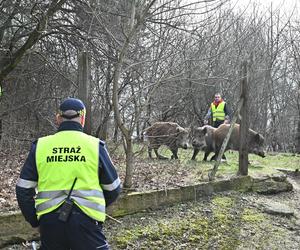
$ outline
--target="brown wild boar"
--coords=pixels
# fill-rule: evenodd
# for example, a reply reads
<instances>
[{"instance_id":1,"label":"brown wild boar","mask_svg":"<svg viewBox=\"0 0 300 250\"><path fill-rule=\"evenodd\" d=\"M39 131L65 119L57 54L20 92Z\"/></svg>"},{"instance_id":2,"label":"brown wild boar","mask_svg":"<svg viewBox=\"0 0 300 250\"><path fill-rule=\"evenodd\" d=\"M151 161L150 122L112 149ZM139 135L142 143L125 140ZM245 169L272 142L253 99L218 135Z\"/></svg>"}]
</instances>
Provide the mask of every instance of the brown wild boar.
<instances>
[{"instance_id":1,"label":"brown wild boar","mask_svg":"<svg viewBox=\"0 0 300 250\"><path fill-rule=\"evenodd\" d=\"M161 145L166 145L172 152L172 158L178 159L178 148L187 149L188 145L189 136L189 132L187 129L183 128L176 123L170 122L156 122L151 126L145 129L145 135L149 142L148 148L148 152L149 158L152 158L152 150L153 148L157 158L162 159L168 159L160 154L159 155L158 150Z\"/></svg>"},{"instance_id":2,"label":"brown wild boar","mask_svg":"<svg viewBox=\"0 0 300 250\"><path fill-rule=\"evenodd\" d=\"M264 146L264 138L262 135L251 129L249 129L248 140L248 145L249 153L252 153L258 155L262 157L265 157ZM221 124L214 132L215 153L215 157L214 155L211 160L213 159L215 160L221 148L223 141L225 138L229 130L230 126L230 124ZM234 150L239 150L239 134L240 126L239 124L235 124L231 135L229 140L225 151L229 149Z\"/></svg>"}]
</instances>

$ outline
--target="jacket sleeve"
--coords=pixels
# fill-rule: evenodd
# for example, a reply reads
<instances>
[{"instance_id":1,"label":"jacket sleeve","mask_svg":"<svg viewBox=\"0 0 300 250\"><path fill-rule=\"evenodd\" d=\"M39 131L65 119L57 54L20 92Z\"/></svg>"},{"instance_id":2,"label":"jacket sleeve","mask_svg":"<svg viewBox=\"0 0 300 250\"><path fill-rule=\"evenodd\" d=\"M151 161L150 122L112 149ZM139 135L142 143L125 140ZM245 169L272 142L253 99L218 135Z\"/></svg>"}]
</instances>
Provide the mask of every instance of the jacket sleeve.
<instances>
[{"instance_id":1,"label":"jacket sleeve","mask_svg":"<svg viewBox=\"0 0 300 250\"><path fill-rule=\"evenodd\" d=\"M211 117L211 112L212 114L211 110L211 106L210 106L207 113L204 118L205 120L209 120Z\"/></svg>"},{"instance_id":2,"label":"jacket sleeve","mask_svg":"<svg viewBox=\"0 0 300 250\"><path fill-rule=\"evenodd\" d=\"M231 118L230 115L230 111L226 102L224 106L225 119L230 119Z\"/></svg>"},{"instance_id":3,"label":"jacket sleeve","mask_svg":"<svg viewBox=\"0 0 300 250\"><path fill-rule=\"evenodd\" d=\"M35 190L37 183L38 178L36 164L35 156L36 146L36 142L33 142L29 154L21 170L20 176L17 182L16 187L16 195L18 204L24 217L26 221L30 223L32 227L37 227L39 224L36 213L34 197L36 194Z\"/></svg>"},{"instance_id":4,"label":"jacket sleeve","mask_svg":"<svg viewBox=\"0 0 300 250\"><path fill-rule=\"evenodd\" d=\"M121 191L121 183L116 170L111 160L108 152L104 143L104 142L100 141L99 152L100 159L99 170L99 176L100 184L103 190L104 196L106 202L106 206L108 206L116 200L119 195Z\"/></svg>"}]
</instances>

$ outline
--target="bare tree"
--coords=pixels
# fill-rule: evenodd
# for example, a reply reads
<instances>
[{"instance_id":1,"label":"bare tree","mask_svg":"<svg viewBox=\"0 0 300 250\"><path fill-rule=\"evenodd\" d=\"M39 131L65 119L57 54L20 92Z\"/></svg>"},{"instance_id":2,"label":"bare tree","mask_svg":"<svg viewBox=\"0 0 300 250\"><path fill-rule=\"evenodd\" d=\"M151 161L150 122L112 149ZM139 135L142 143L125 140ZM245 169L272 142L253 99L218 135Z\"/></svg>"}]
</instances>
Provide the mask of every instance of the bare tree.
<instances>
[{"instance_id":1,"label":"bare tree","mask_svg":"<svg viewBox=\"0 0 300 250\"><path fill-rule=\"evenodd\" d=\"M123 64L123 62L125 59L128 48L132 40L139 30L148 13L148 12L151 7L155 2L155 0L153 0L146 5L139 11L141 12L136 12L136 5L135 1L132 2L131 17L130 15L128 33L119 54L117 63L115 65L113 80L113 107L116 121L123 135L125 140L124 144L126 156L126 175L124 185L124 187L131 187L132 183L133 154L132 143L132 129L126 127L123 121L119 108L118 89L119 81Z\"/></svg>"},{"instance_id":2,"label":"bare tree","mask_svg":"<svg viewBox=\"0 0 300 250\"><path fill-rule=\"evenodd\" d=\"M1 7L1 11L5 14L6 18L4 22L0 28L1 40L5 39L5 44L1 49L6 52L0 61L0 82L2 82L9 73L16 67L23 57L25 53L35 45L43 35L44 32L47 28L47 24L49 20L67 1L65 0L53 0L48 4L37 6L38 3L31 2L29 12L31 16L29 24L29 26L25 24L18 25L18 19L22 16L28 13L21 13L18 11L20 6L28 8L28 3L20 0L10 2L8 1L2 2Z\"/></svg>"}]
</instances>

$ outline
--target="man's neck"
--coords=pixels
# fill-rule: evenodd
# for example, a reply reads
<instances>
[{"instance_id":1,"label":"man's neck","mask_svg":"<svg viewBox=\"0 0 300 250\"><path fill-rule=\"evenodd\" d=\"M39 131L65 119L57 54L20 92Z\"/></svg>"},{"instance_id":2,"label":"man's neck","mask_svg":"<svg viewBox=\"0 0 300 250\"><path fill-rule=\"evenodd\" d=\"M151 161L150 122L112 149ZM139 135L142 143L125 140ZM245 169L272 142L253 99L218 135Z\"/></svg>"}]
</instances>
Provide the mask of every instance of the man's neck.
<instances>
[{"instance_id":1,"label":"man's neck","mask_svg":"<svg viewBox=\"0 0 300 250\"><path fill-rule=\"evenodd\" d=\"M83 128L81 124L75 121L65 121L61 123L58 129L58 132L68 130L83 131Z\"/></svg>"},{"instance_id":2,"label":"man's neck","mask_svg":"<svg viewBox=\"0 0 300 250\"><path fill-rule=\"evenodd\" d=\"M223 99L218 100L220 101L215 101L213 102L216 107L222 102L223 102Z\"/></svg>"}]
</instances>

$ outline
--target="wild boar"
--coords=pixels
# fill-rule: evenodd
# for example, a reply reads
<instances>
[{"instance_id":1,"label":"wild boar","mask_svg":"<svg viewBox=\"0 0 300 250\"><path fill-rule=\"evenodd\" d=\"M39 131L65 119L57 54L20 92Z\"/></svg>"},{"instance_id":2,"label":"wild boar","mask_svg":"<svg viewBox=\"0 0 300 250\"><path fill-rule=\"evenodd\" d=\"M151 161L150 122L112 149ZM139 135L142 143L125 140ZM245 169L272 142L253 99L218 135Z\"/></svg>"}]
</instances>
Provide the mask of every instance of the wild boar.
<instances>
[{"instance_id":1,"label":"wild boar","mask_svg":"<svg viewBox=\"0 0 300 250\"><path fill-rule=\"evenodd\" d=\"M149 158L152 158L152 150L153 148L157 158L162 159L168 159L160 154L159 155L158 150L161 145L166 145L172 152L172 158L178 159L178 148L188 149L189 132L188 129L183 128L176 123L170 122L156 122L151 126L145 129L144 133L149 142L148 148L148 152Z\"/></svg>"},{"instance_id":2,"label":"wild boar","mask_svg":"<svg viewBox=\"0 0 300 250\"><path fill-rule=\"evenodd\" d=\"M248 139L248 143L249 153L252 153L258 155L262 157L265 157L264 146L264 138L262 135L251 129L249 129ZM230 126L229 124L221 124L214 132L215 153L215 157L214 155L211 160L216 159L217 156L221 148L223 141L225 138L229 130ZM225 151L229 149L234 150L239 150L239 134L240 126L239 124L235 124L231 135L229 140Z\"/></svg>"},{"instance_id":3,"label":"wild boar","mask_svg":"<svg viewBox=\"0 0 300 250\"><path fill-rule=\"evenodd\" d=\"M193 152L192 160L196 160L196 157L200 150L203 150L205 153L203 160L203 161L207 161L207 158L210 153L215 151L214 136L214 131L217 129L213 127L208 125L206 125L202 127L198 127L193 130L192 140Z\"/></svg>"}]
</instances>

